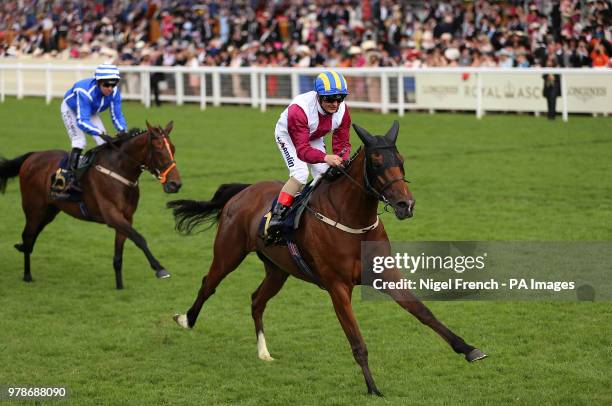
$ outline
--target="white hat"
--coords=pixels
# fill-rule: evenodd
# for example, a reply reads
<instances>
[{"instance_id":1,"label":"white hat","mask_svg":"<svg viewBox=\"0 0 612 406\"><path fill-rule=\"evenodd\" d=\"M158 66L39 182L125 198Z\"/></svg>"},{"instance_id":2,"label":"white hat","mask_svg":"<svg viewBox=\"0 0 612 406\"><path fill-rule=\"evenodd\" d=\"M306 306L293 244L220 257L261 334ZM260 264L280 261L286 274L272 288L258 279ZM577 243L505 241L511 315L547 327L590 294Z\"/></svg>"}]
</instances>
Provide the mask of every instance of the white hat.
<instances>
[{"instance_id":1,"label":"white hat","mask_svg":"<svg viewBox=\"0 0 612 406\"><path fill-rule=\"evenodd\" d=\"M364 41L361 45L361 48L364 52L373 49L377 49L376 42L371 40L366 40L368 41Z\"/></svg>"},{"instance_id":2,"label":"white hat","mask_svg":"<svg viewBox=\"0 0 612 406\"><path fill-rule=\"evenodd\" d=\"M449 60L455 60L459 59L460 53L458 49L456 48L449 48L444 52L444 56Z\"/></svg>"},{"instance_id":3,"label":"white hat","mask_svg":"<svg viewBox=\"0 0 612 406\"><path fill-rule=\"evenodd\" d=\"M348 54L351 55L357 55L362 53L362 51L360 47L356 46L351 46L349 49Z\"/></svg>"}]
</instances>

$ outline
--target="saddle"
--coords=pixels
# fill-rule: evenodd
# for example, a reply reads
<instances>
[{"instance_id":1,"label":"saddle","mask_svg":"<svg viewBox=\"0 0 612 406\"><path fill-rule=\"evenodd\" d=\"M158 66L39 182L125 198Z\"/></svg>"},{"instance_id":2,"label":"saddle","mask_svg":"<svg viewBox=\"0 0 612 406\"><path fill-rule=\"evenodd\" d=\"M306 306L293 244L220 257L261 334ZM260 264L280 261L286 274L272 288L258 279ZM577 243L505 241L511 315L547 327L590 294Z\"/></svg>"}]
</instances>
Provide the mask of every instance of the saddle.
<instances>
[{"instance_id":1,"label":"saddle","mask_svg":"<svg viewBox=\"0 0 612 406\"><path fill-rule=\"evenodd\" d=\"M280 237L276 240L272 241L271 244L276 245L287 245L287 242L294 241L294 232L298 229L302 215L316 186L311 182L306 185L301 193L297 194L291 207L285 216L281 230ZM259 226L259 234L264 240L268 240L268 233L267 232L272 214L272 211L276 204L277 199L275 199L271 202L270 209L262 219Z\"/></svg>"},{"instance_id":2,"label":"saddle","mask_svg":"<svg viewBox=\"0 0 612 406\"><path fill-rule=\"evenodd\" d=\"M314 179L307 184L305 186L301 193L297 194L291 207L285 216L281 232L280 238L274 241L269 244L286 245L288 241L294 241L294 231L298 229L302 215L308 204L313 192L319 184L321 179L325 179L332 182L342 176L341 170L330 166L321 178ZM262 219L257 230L260 236L265 242L268 238L267 232L272 213L278 199L274 199L271 203L270 209Z\"/></svg>"}]
</instances>

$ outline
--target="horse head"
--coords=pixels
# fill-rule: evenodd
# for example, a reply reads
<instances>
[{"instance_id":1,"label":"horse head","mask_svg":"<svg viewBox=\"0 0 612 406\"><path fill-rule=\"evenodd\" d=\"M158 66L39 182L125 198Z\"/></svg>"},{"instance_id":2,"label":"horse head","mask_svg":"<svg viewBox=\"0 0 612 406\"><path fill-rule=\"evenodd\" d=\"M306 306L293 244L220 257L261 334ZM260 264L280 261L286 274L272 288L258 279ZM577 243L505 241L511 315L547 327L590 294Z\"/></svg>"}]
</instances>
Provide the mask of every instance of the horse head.
<instances>
[{"instance_id":1,"label":"horse head","mask_svg":"<svg viewBox=\"0 0 612 406\"><path fill-rule=\"evenodd\" d=\"M163 186L164 193L174 193L178 192L182 185L181 178L174 159L175 148L170 139L169 134L173 127L173 121L169 122L163 130L160 126L152 127L147 121L146 123L149 136L149 154L147 162L145 166L160 182Z\"/></svg>"},{"instance_id":2,"label":"horse head","mask_svg":"<svg viewBox=\"0 0 612 406\"><path fill-rule=\"evenodd\" d=\"M373 136L365 129L355 124L353 126L357 134L363 143L365 152L365 174L364 181L367 189L381 200L392 207L397 218L402 219L413 217L415 201L406 181L403 163L404 159L397 150L396 144L399 128L399 121L395 121L385 136Z\"/></svg>"}]
</instances>

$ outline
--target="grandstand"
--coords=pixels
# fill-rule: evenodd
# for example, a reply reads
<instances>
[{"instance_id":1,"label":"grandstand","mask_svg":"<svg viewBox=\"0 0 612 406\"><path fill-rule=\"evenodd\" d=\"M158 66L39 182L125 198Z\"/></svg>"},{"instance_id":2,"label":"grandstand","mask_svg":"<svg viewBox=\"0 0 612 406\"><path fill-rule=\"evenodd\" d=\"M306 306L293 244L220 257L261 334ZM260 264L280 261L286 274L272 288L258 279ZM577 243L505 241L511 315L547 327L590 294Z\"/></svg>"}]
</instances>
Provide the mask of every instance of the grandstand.
<instances>
[{"instance_id":1,"label":"grandstand","mask_svg":"<svg viewBox=\"0 0 612 406\"><path fill-rule=\"evenodd\" d=\"M407 110L473 110L479 118L487 111L544 112L547 106L542 96L542 75L560 74L561 89L557 107L566 121L569 113L609 114L612 103L611 45L612 3L608 0L465 2L461 1L401 2L364 0L324 1L129 1L19 0L0 3L0 101L7 95L28 96L60 97L75 79L86 77L98 62L114 62L125 74L121 89L126 99L139 100L148 107L153 102L198 102L203 109L209 104L245 104L265 110L268 105L282 105L312 86L312 78L324 65L345 73L351 85L351 106L402 114Z\"/></svg>"},{"instance_id":2,"label":"grandstand","mask_svg":"<svg viewBox=\"0 0 612 406\"><path fill-rule=\"evenodd\" d=\"M88 1L64 0L20 0L0 2L0 57L21 58L86 59L100 57L127 65L199 66L344 67L384 66L431 67L459 66L514 67L546 66L546 61L553 58L560 67L610 67L612 8L610 0L520 1L474 1L393 2L388 0L300 1L220 1L162 0L133 2L124 0Z\"/></svg>"}]
</instances>

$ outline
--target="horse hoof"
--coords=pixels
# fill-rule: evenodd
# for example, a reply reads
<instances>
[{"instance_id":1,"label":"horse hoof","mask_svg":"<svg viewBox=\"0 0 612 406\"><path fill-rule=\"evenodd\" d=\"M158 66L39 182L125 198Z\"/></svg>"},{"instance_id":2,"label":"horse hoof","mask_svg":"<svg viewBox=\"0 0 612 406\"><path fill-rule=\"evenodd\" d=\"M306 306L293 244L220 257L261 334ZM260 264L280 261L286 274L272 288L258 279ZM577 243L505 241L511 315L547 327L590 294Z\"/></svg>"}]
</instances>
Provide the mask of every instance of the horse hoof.
<instances>
[{"instance_id":1,"label":"horse hoof","mask_svg":"<svg viewBox=\"0 0 612 406\"><path fill-rule=\"evenodd\" d=\"M269 354L261 354L257 356L262 360L264 361L268 361L268 362L276 360Z\"/></svg>"},{"instance_id":2,"label":"horse hoof","mask_svg":"<svg viewBox=\"0 0 612 406\"><path fill-rule=\"evenodd\" d=\"M188 324L188 321L186 315L182 314L175 314L173 317L174 321L180 326L186 329L191 329Z\"/></svg>"},{"instance_id":3,"label":"horse hoof","mask_svg":"<svg viewBox=\"0 0 612 406\"><path fill-rule=\"evenodd\" d=\"M23 244L16 244L14 245L15 249L16 249L20 252L24 252L24 248Z\"/></svg>"},{"instance_id":4,"label":"horse hoof","mask_svg":"<svg viewBox=\"0 0 612 406\"><path fill-rule=\"evenodd\" d=\"M374 388L372 390L371 388L368 392L369 395L375 395L382 398L384 396L378 389Z\"/></svg>"},{"instance_id":5,"label":"horse hoof","mask_svg":"<svg viewBox=\"0 0 612 406\"><path fill-rule=\"evenodd\" d=\"M483 359L487 357L487 355L480 350L476 348L465 355L466 360L469 362L474 362Z\"/></svg>"},{"instance_id":6,"label":"horse hoof","mask_svg":"<svg viewBox=\"0 0 612 406\"><path fill-rule=\"evenodd\" d=\"M29 283L33 282L33 280L31 276L29 277L24 277L23 280L24 282Z\"/></svg>"},{"instance_id":7,"label":"horse hoof","mask_svg":"<svg viewBox=\"0 0 612 406\"><path fill-rule=\"evenodd\" d=\"M169 272L168 273L165 269L161 269L157 271L156 272L156 277L159 279L163 279L168 278L171 276Z\"/></svg>"}]
</instances>

